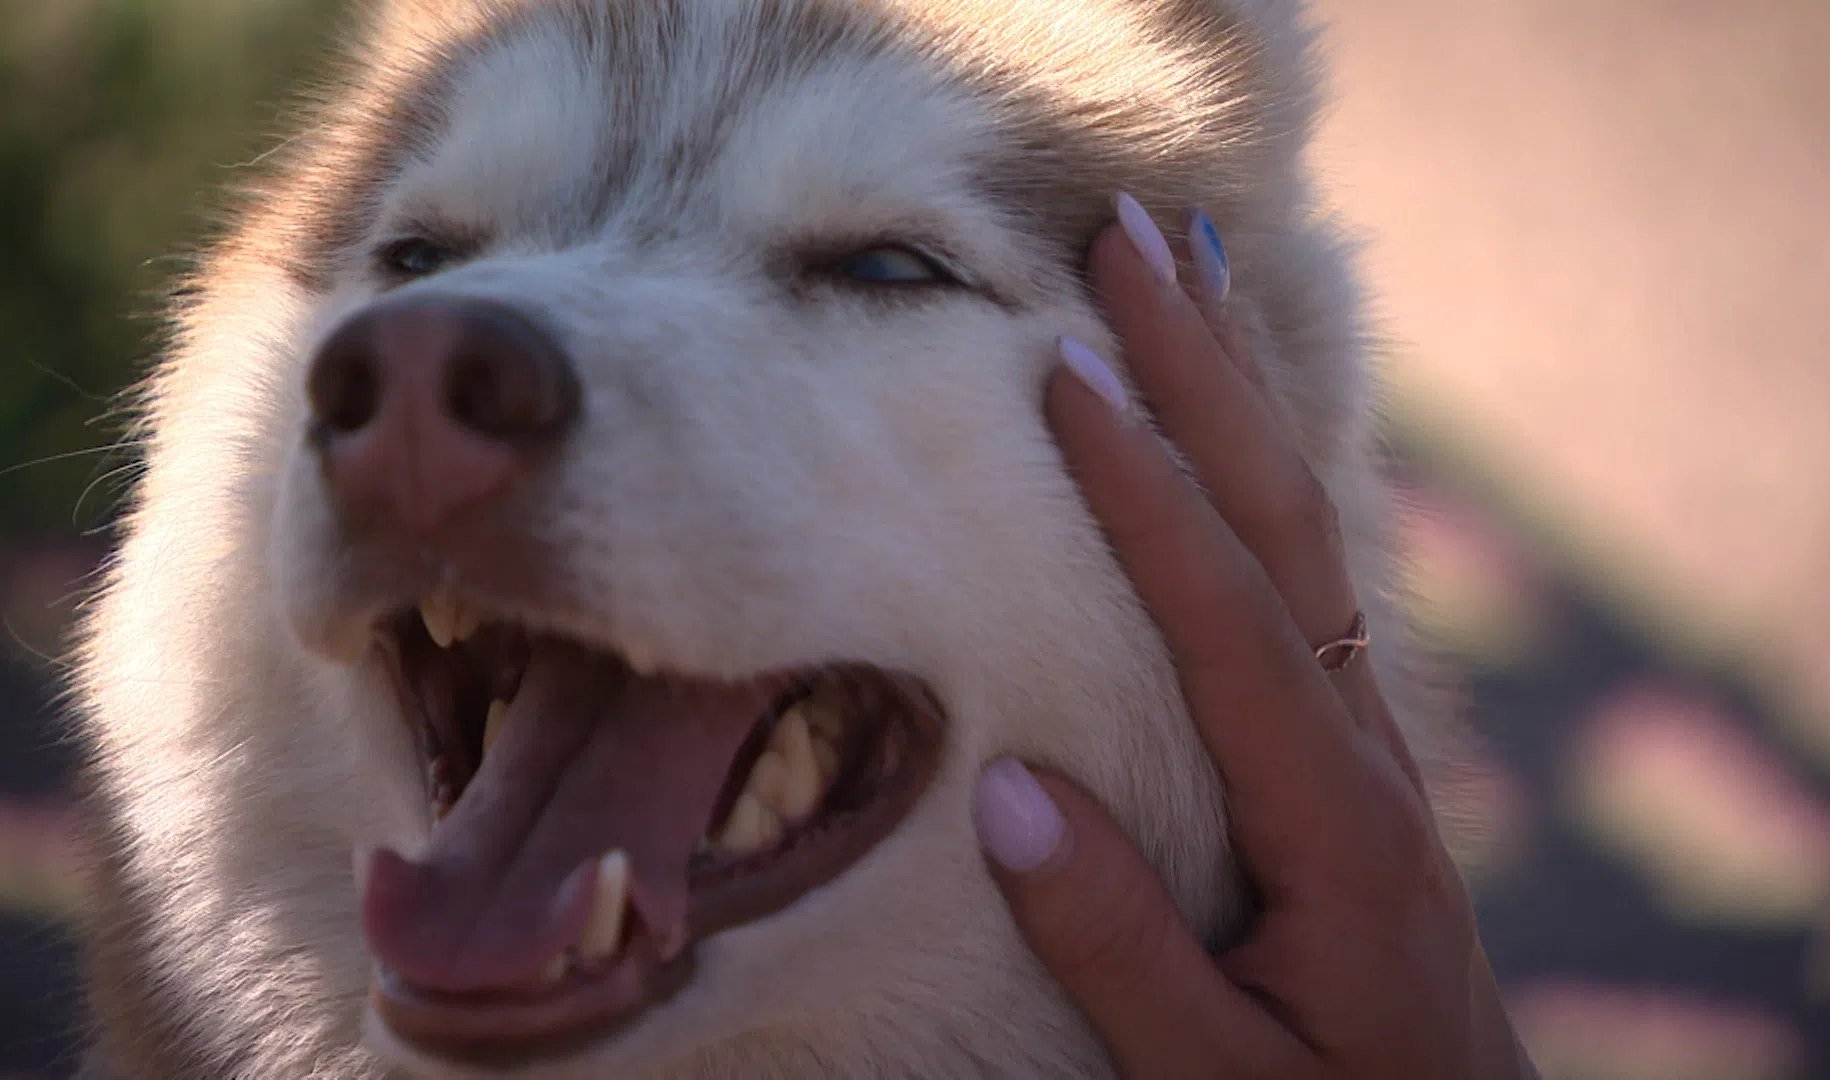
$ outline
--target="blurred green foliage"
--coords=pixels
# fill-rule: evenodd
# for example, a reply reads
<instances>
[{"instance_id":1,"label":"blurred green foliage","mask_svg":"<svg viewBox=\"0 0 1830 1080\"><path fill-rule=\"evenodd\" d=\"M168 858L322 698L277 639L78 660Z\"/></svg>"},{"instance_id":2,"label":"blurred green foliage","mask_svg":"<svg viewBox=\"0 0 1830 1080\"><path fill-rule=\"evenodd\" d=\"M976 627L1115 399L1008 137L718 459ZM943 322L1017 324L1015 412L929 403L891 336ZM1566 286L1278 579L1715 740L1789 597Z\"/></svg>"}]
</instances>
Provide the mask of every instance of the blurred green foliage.
<instances>
[{"instance_id":1,"label":"blurred green foliage","mask_svg":"<svg viewBox=\"0 0 1830 1080\"><path fill-rule=\"evenodd\" d=\"M233 182L235 168L271 146L284 127L283 102L326 52L343 0L0 0L0 534L54 535L103 520L120 488L105 482L78 504L77 494L129 457L95 452L118 439L119 424L107 417L114 397L140 373L157 348L161 297L184 267L183 254L208 235L210 194Z\"/></svg>"}]
</instances>

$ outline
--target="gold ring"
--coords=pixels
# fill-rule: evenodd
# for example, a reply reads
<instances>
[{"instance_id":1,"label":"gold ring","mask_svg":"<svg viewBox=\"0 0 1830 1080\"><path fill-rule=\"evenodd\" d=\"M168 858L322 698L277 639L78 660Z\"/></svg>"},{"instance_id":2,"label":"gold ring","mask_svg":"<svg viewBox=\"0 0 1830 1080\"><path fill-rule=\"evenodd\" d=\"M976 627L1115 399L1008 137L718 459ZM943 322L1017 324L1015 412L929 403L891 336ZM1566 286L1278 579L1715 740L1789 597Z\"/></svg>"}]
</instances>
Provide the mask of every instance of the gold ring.
<instances>
[{"instance_id":1,"label":"gold ring","mask_svg":"<svg viewBox=\"0 0 1830 1080\"><path fill-rule=\"evenodd\" d=\"M1326 672L1337 673L1349 667L1357 656L1372 644L1364 612L1356 612L1346 636L1318 647L1313 651L1317 660Z\"/></svg>"}]
</instances>

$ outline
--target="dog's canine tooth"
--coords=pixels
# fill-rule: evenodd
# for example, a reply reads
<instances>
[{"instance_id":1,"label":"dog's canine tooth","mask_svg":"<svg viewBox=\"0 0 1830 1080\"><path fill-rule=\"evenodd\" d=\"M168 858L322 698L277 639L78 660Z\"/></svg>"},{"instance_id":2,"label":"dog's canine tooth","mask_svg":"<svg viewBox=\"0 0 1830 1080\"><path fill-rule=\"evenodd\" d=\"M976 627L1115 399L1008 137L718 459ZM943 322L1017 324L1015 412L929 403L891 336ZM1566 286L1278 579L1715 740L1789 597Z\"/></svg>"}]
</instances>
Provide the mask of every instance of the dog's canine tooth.
<instances>
[{"instance_id":1,"label":"dog's canine tooth","mask_svg":"<svg viewBox=\"0 0 1830 1080\"><path fill-rule=\"evenodd\" d=\"M481 610L460 602L453 630L454 642L461 643L467 641L474 636L483 624L484 616Z\"/></svg>"},{"instance_id":2,"label":"dog's canine tooth","mask_svg":"<svg viewBox=\"0 0 1830 1080\"><path fill-rule=\"evenodd\" d=\"M780 838L782 826L777 816L750 791L746 789L737 799L726 822L717 839L717 848L722 854L741 855L757 852Z\"/></svg>"},{"instance_id":3,"label":"dog's canine tooth","mask_svg":"<svg viewBox=\"0 0 1830 1080\"><path fill-rule=\"evenodd\" d=\"M784 822L804 818L814 809L825 788L808 727L797 711L790 710L777 724L770 737L769 747L757 758L745 782L743 793L754 798Z\"/></svg>"},{"instance_id":4,"label":"dog's canine tooth","mask_svg":"<svg viewBox=\"0 0 1830 1080\"><path fill-rule=\"evenodd\" d=\"M771 734L770 749L766 756L777 756L783 763L783 776L777 795L770 803L786 818L802 818L813 811L825 789L821 769L814 752L813 741L806 721L796 709L784 716Z\"/></svg>"},{"instance_id":5,"label":"dog's canine tooth","mask_svg":"<svg viewBox=\"0 0 1830 1080\"><path fill-rule=\"evenodd\" d=\"M779 814L786 814L785 804L789 779L789 766L780 754L772 748L763 752L754 763L745 782L744 791L754 796L766 806L771 808Z\"/></svg>"},{"instance_id":6,"label":"dog's canine tooth","mask_svg":"<svg viewBox=\"0 0 1830 1080\"><path fill-rule=\"evenodd\" d=\"M454 587L448 584L442 583L428 591L421 601L420 614L428 634L441 649L448 649L459 640L458 629L463 619L462 604Z\"/></svg>"},{"instance_id":7,"label":"dog's canine tooth","mask_svg":"<svg viewBox=\"0 0 1830 1080\"><path fill-rule=\"evenodd\" d=\"M615 955L621 941L627 905L630 865L627 853L619 849L600 857L596 870L596 889L592 915L577 945L578 952L585 961L609 959Z\"/></svg>"},{"instance_id":8,"label":"dog's canine tooth","mask_svg":"<svg viewBox=\"0 0 1830 1080\"><path fill-rule=\"evenodd\" d=\"M821 787L829 786L837 777L841 762L840 748L845 724L844 713L835 703L814 698L802 701L789 710L778 724L777 737L786 738L780 732L792 723L807 733L811 756L817 768Z\"/></svg>"},{"instance_id":9,"label":"dog's canine tooth","mask_svg":"<svg viewBox=\"0 0 1830 1080\"><path fill-rule=\"evenodd\" d=\"M501 699L493 699L488 709L482 739L483 754L487 755L499 739L506 714L509 708L509 703Z\"/></svg>"}]
</instances>

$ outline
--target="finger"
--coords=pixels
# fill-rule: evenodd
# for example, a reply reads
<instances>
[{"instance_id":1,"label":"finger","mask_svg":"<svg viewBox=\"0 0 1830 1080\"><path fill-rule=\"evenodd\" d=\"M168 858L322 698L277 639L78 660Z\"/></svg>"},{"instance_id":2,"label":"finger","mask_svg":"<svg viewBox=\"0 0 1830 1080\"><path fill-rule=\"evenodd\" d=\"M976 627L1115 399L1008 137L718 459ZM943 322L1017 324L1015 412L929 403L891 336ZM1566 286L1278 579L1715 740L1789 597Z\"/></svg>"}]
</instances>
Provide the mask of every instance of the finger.
<instances>
[{"instance_id":1,"label":"finger","mask_svg":"<svg viewBox=\"0 0 1830 1080\"><path fill-rule=\"evenodd\" d=\"M1259 562L1285 602L1307 642L1316 645L1339 638L1349 629L1358 606L1348 574L1334 507L1271 401L1222 347L1198 307L1181 288L1164 282L1160 262L1141 253L1168 244L1150 218L1125 197L1120 198L1120 225L1097 238L1090 259L1090 278L1124 347L1126 363L1142 397L1165 434L1189 461L1209 500Z\"/></svg>"},{"instance_id":2,"label":"finger","mask_svg":"<svg viewBox=\"0 0 1830 1080\"><path fill-rule=\"evenodd\" d=\"M1398 790L1415 799L1393 757L1356 726L1257 561L1182 474L1148 430L1120 421L1118 412L1090 386L1117 384L1110 372L1077 377L1059 371L1047 387L1047 414L1077 481L1170 649L1194 723L1233 793L1234 832L1240 852L1261 888L1274 890L1339 880L1338 867L1365 872L1390 854L1389 845L1368 831L1390 814L1385 807ZM1083 346L1063 346L1064 358L1083 369L1101 362ZM1390 843L1409 840L1395 827Z\"/></svg>"},{"instance_id":3,"label":"finger","mask_svg":"<svg viewBox=\"0 0 1830 1080\"><path fill-rule=\"evenodd\" d=\"M1018 762L1007 760L992 764L981 777L974 799L974 823L1019 927L1034 952L1091 1022L1123 1075L1142 1078L1213 1077L1232 1073L1225 1065L1295 1048L1291 1039L1258 1004L1227 981L1190 930L1156 874L1094 800L1073 784L1052 775L1039 780Z\"/></svg>"},{"instance_id":4,"label":"finger","mask_svg":"<svg viewBox=\"0 0 1830 1080\"><path fill-rule=\"evenodd\" d=\"M1359 611L1333 502L1306 462L1241 330L1220 305L1231 289L1231 269L1216 226L1203 210L1191 215L1187 242L1197 283L1186 289L1164 287L1163 267L1141 253L1167 243L1147 214L1121 197L1121 223L1096 242L1091 268L1095 284L1112 308L1114 325L1126 342L1128 363L1164 431L1186 456L1212 504L1238 533L1284 598L1307 642L1314 647L1345 637ZM1420 790L1422 777L1384 702L1369 664L1360 659L1334 680L1356 721L1373 733Z\"/></svg>"},{"instance_id":5,"label":"finger","mask_svg":"<svg viewBox=\"0 0 1830 1080\"><path fill-rule=\"evenodd\" d=\"M1227 303L1231 293L1232 273L1230 257L1217 225L1205 210L1198 210L1190 215L1186 232L1189 260L1195 271L1192 281L1182 286L1221 345L1222 353L1261 396L1267 399L1270 393L1263 369L1236 320L1230 315Z\"/></svg>"},{"instance_id":6,"label":"finger","mask_svg":"<svg viewBox=\"0 0 1830 1080\"><path fill-rule=\"evenodd\" d=\"M1114 307L1114 324L1127 343L1127 360L1146 395L1162 403L1153 410L1167 435L1187 457L1215 509L1232 525L1279 590L1309 645L1316 646L1347 636L1358 609L1334 504L1305 461L1242 330L1224 309L1232 284L1231 263L1212 217L1200 209L1190 215L1186 239L1195 281L1183 289L1163 288L1162 268L1140 253L1164 241L1147 213L1120 198L1128 212L1093 251L1092 277ZM1423 778L1373 676L1372 666L1361 658L1334 680L1357 723L1375 734L1420 792ZM1136 314L1146 305L1157 305L1161 318L1152 320Z\"/></svg>"}]
</instances>

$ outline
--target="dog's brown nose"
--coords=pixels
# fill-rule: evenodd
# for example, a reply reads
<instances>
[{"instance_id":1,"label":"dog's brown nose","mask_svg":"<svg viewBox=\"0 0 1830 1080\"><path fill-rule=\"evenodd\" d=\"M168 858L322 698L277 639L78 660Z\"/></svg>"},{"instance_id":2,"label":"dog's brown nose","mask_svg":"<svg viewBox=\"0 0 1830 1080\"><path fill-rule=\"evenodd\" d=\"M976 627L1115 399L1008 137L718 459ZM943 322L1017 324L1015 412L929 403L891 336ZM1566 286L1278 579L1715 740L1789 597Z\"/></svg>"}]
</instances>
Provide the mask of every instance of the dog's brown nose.
<instances>
[{"instance_id":1,"label":"dog's brown nose","mask_svg":"<svg viewBox=\"0 0 1830 1080\"><path fill-rule=\"evenodd\" d=\"M579 392L573 369L561 349L527 319L504 305L470 300L424 298L380 304L352 318L329 338L312 362L308 379L313 435L332 496L346 513L416 532L429 532L508 489L536 455L560 440L577 416Z\"/></svg>"}]
</instances>

